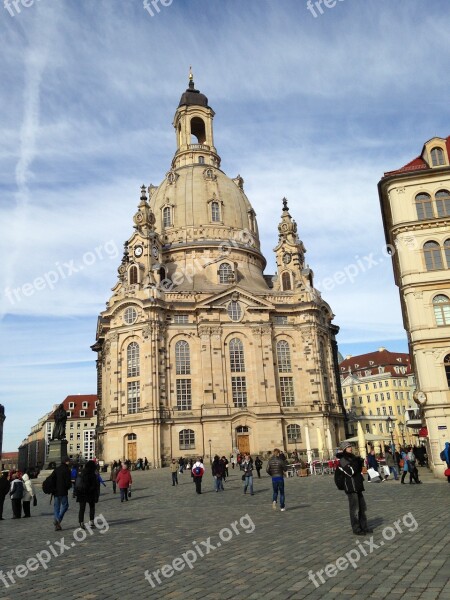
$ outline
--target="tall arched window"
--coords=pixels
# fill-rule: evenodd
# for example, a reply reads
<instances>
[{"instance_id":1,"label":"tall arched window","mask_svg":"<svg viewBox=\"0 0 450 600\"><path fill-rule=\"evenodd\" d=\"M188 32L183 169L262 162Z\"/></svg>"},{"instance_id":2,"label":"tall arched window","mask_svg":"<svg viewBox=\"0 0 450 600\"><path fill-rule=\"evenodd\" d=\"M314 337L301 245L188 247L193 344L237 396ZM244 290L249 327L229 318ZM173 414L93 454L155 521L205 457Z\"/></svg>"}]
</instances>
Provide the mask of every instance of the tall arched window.
<instances>
[{"instance_id":1,"label":"tall arched window","mask_svg":"<svg viewBox=\"0 0 450 600\"><path fill-rule=\"evenodd\" d=\"M218 271L219 277L219 283L224 284L233 281L233 270L232 266L228 263L222 263L219 267Z\"/></svg>"},{"instance_id":2,"label":"tall arched window","mask_svg":"<svg viewBox=\"0 0 450 600\"><path fill-rule=\"evenodd\" d=\"M450 325L450 300L446 295L440 294L433 298L433 307L437 326L441 326Z\"/></svg>"},{"instance_id":3,"label":"tall arched window","mask_svg":"<svg viewBox=\"0 0 450 600\"><path fill-rule=\"evenodd\" d=\"M211 202L211 218L212 222L220 222L221 218L220 217L220 209L219 202L215 201Z\"/></svg>"},{"instance_id":4,"label":"tall arched window","mask_svg":"<svg viewBox=\"0 0 450 600\"><path fill-rule=\"evenodd\" d=\"M448 387L450 390L450 354L449 354L445 356L444 361L444 365L447 382Z\"/></svg>"},{"instance_id":5,"label":"tall arched window","mask_svg":"<svg viewBox=\"0 0 450 600\"><path fill-rule=\"evenodd\" d=\"M130 267L129 272L129 283L130 285L137 284L138 282L138 269L136 265L134 265Z\"/></svg>"},{"instance_id":6,"label":"tall arched window","mask_svg":"<svg viewBox=\"0 0 450 600\"><path fill-rule=\"evenodd\" d=\"M127 377L136 377L140 375L140 354L139 345L135 342L131 342L127 348Z\"/></svg>"},{"instance_id":7,"label":"tall arched window","mask_svg":"<svg viewBox=\"0 0 450 600\"><path fill-rule=\"evenodd\" d=\"M436 205L438 217L444 217L450 215L450 192L447 190L439 190L435 195Z\"/></svg>"},{"instance_id":8,"label":"tall arched window","mask_svg":"<svg viewBox=\"0 0 450 600\"><path fill-rule=\"evenodd\" d=\"M434 218L433 206L431 196L426 193L421 193L416 196L415 200L417 215L418 220L425 220Z\"/></svg>"},{"instance_id":9,"label":"tall arched window","mask_svg":"<svg viewBox=\"0 0 450 600\"><path fill-rule=\"evenodd\" d=\"M444 243L444 251L446 259L447 267L448 268L450 268L450 239L446 239Z\"/></svg>"},{"instance_id":10,"label":"tall arched window","mask_svg":"<svg viewBox=\"0 0 450 600\"><path fill-rule=\"evenodd\" d=\"M423 245L425 262L427 271L443 269L443 265L441 249L438 243L434 241L428 241Z\"/></svg>"},{"instance_id":11,"label":"tall arched window","mask_svg":"<svg viewBox=\"0 0 450 600\"><path fill-rule=\"evenodd\" d=\"M190 365L190 351L188 342L183 340L177 342L175 346L176 368L176 374L180 375L191 374Z\"/></svg>"},{"instance_id":12,"label":"tall arched window","mask_svg":"<svg viewBox=\"0 0 450 600\"><path fill-rule=\"evenodd\" d=\"M282 289L283 291L287 291L292 289L291 281L291 277L289 272L285 271L282 275Z\"/></svg>"},{"instance_id":13,"label":"tall arched window","mask_svg":"<svg viewBox=\"0 0 450 600\"><path fill-rule=\"evenodd\" d=\"M290 372L292 371L290 351L289 343L285 340L281 340L277 342L276 347L278 367L278 372Z\"/></svg>"},{"instance_id":14,"label":"tall arched window","mask_svg":"<svg viewBox=\"0 0 450 600\"><path fill-rule=\"evenodd\" d=\"M244 348L241 340L237 338L233 338L229 344L229 348L230 362L231 372L245 372Z\"/></svg>"},{"instance_id":15,"label":"tall arched window","mask_svg":"<svg viewBox=\"0 0 450 600\"><path fill-rule=\"evenodd\" d=\"M182 450L195 449L195 432L191 429L185 429L179 432L179 449Z\"/></svg>"},{"instance_id":16,"label":"tall arched window","mask_svg":"<svg viewBox=\"0 0 450 600\"><path fill-rule=\"evenodd\" d=\"M167 206L163 208L163 227L169 227L172 225L171 212L171 208Z\"/></svg>"},{"instance_id":17,"label":"tall arched window","mask_svg":"<svg viewBox=\"0 0 450 600\"><path fill-rule=\"evenodd\" d=\"M432 166L440 166L444 165L444 153L442 149L437 147L436 147L431 150L431 154Z\"/></svg>"},{"instance_id":18,"label":"tall arched window","mask_svg":"<svg viewBox=\"0 0 450 600\"><path fill-rule=\"evenodd\" d=\"M205 164L205 160L204 156L199 156L198 159L199 164Z\"/></svg>"},{"instance_id":19,"label":"tall arched window","mask_svg":"<svg viewBox=\"0 0 450 600\"><path fill-rule=\"evenodd\" d=\"M291 424L287 426L287 439L288 443L292 444L296 444L301 442L301 432L300 425L296 424Z\"/></svg>"}]
</instances>

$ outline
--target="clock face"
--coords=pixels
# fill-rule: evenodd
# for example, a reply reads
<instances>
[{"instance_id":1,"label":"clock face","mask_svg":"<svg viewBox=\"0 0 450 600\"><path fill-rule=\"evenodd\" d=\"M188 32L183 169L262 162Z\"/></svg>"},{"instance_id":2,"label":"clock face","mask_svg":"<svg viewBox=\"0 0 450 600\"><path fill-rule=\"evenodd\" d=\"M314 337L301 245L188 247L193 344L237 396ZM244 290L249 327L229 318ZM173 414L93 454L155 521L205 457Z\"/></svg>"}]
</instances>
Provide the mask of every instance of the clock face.
<instances>
[{"instance_id":1,"label":"clock face","mask_svg":"<svg viewBox=\"0 0 450 600\"><path fill-rule=\"evenodd\" d=\"M284 252L282 259L284 264L288 264L290 263L292 258L291 254L286 252L285 254Z\"/></svg>"},{"instance_id":2,"label":"clock face","mask_svg":"<svg viewBox=\"0 0 450 600\"><path fill-rule=\"evenodd\" d=\"M154 257L157 258L158 258L159 253L158 250L157 246L153 246L152 251Z\"/></svg>"},{"instance_id":3,"label":"clock face","mask_svg":"<svg viewBox=\"0 0 450 600\"><path fill-rule=\"evenodd\" d=\"M138 257L142 256L143 252L143 247L139 245L134 248L134 254L137 258Z\"/></svg>"}]
</instances>

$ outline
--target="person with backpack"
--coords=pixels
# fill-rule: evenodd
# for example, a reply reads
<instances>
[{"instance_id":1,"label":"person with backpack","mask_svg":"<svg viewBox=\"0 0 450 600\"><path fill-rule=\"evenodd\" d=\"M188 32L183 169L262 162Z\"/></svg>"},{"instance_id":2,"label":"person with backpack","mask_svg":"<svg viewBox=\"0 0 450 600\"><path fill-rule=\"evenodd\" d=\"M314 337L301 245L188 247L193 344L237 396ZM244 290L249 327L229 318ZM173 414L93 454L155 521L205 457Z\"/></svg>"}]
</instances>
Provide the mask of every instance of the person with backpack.
<instances>
[{"instance_id":1,"label":"person with backpack","mask_svg":"<svg viewBox=\"0 0 450 600\"><path fill-rule=\"evenodd\" d=\"M13 519L20 519L22 510L22 500L24 493L24 485L22 481L18 472L16 472L11 475L10 496L12 505Z\"/></svg>"},{"instance_id":2,"label":"person with backpack","mask_svg":"<svg viewBox=\"0 0 450 600\"><path fill-rule=\"evenodd\" d=\"M201 488L202 478L205 471L204 465L202 461L202 457L199 457L197 461L192 465L191 474L195 484L197 494L202 494Z\"/></svg>"},{"instance_id":3,"label":"person with backpack","mask_svg":"<svg viewBox=\"0 0 450 600\"><path fill-rule=\"evenodd\" d=\"M53 484L54 508L54 521L55 531L62 531L61 523L65 514L69 508L68 497L68 493L72 486L71 477L70 460L67 456L59 466L55 468L51 476Z\"/></svg>"},{"instance_id":4,"label":"person with backpack","mask_svg":"<svg viewBox=\"0 0 450 600\"><path fill-rule=\"evenodd\" d=\"M90 525L94 527L95 509L95 504L98 502L100 493L100 482L97 476L95 461L90 460L86 464L83 470L78 474L75 486L76 500L79 505L79 511L78 520L80 527L85 530L84 519L86 504L89 504L89 513Z\"/></svg>"},{"instance_id":5,"label":"person with backpack","mask_svg":"<svg viewBox=\"0 0 450 600\"><path fill-rule=\"evenodd\" d=\"M353 448L351 442L343 442L340 447L340 452L336 453L336 458L339 459L339 464L335 472L335 482L337 487L346 493L349 504L350 523L354 534L363 536L374 531L368 527L366 514L367 506L363 495L364 489L364 478L362 474L362 470L364 463L363 458L353 455Z\"/></svg>"},{"instance_id":6,"label":"person with backpack","mask_svg":"<svg viewBox=\"0 0 450 600\"><path fill-rule=\"evenodd\" d=\"M22 500L22 505L24 516L24 518L29 518L31 515L30 509L31 503L32 498L35 506L37 503L36 496L28 473L26 471L22 478L24 486L24 492Z\"/></svg>"},{"instance_id":7,"label":"person with backpack","mask_svg":"<svg viewBox=\"0 0 450 600\"><path fill-rule=\"evenodd\" d=\"M447 464L447 469L444 474L446 474L448 483L450 483L450 442L445 442L445 444L444 448L440 454L440 459Z\"/></svg>"}]
</instances>

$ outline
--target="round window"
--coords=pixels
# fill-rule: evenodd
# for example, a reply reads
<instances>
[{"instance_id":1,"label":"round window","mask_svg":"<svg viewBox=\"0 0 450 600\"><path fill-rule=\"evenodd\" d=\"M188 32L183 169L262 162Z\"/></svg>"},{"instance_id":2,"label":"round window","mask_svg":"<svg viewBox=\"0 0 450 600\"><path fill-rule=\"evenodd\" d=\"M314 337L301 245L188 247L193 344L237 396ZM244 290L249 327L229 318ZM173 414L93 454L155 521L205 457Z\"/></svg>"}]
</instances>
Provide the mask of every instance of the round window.
<instances>
[{"instance_id":1,"label":"round window","mask_svg":"<svg viewBox=\"0 0 450 600\"><path fill-rule=\"evenodd\" d=\"M129 325L134 323L137 319L138 314L137 313L136 309L132 307L127 307L123 314L123 319L125 323Z\"/></svg>"},{"instance_id":2,"label":"round window","mask_svg":"<svg viewBox=\"0 0 450 600\"><path fill-rule=\"evenodd\" d=\"M228 306L227 308L227 312L229 317L232 321L239 321L242 317L242 311L241 307L239 303L235 301L231 301Z\"/></svg>"}]
</instances>

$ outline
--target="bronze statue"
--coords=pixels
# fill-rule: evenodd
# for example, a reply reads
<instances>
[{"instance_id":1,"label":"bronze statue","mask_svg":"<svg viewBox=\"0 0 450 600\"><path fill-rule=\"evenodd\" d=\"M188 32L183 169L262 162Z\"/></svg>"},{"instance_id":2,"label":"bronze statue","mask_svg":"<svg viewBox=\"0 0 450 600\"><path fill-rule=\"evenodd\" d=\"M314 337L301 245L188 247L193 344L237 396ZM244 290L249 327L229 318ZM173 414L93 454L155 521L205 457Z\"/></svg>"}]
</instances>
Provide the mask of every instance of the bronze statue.
<instances>
[{"instance_id":1,"label":"bronze statue","mask_svg":"<svg viewBox=\"0 0 450 600\"><path fill-rule=\"evenodd\" d=\"M62 403L54 412L53 416L55 420L55 424L54 426L51 440L62 440L66 439L65 430L67 418L67 414Z\"/></svg>"}]
</instances>

